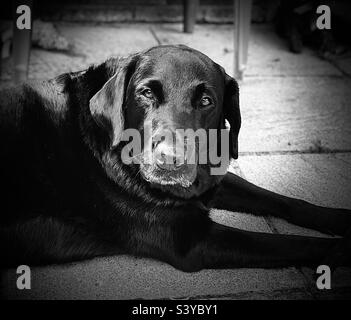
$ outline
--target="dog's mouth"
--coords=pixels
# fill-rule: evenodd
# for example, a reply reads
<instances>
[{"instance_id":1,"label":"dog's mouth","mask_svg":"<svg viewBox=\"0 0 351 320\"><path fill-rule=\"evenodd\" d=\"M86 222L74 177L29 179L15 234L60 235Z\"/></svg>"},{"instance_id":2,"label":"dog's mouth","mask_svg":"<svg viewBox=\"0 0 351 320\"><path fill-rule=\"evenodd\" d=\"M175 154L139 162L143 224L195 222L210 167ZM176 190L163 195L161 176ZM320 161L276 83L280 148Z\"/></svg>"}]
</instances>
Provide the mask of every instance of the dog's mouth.
<instances>
[{"instance_id":1,"label":"dog's mouth","mask_svg":"<svg viewBox=\"0 0 351 320\"><path fill-rule=\"evenodd\" d=\"M163 186L188 188L192 186L197 176L197 172L196 165L190 165L184 166L180 169L171 171L158 168L156 165L150 164L140 164L140 171L143 178L153 186Z\"/></svg>"}]
</instances>

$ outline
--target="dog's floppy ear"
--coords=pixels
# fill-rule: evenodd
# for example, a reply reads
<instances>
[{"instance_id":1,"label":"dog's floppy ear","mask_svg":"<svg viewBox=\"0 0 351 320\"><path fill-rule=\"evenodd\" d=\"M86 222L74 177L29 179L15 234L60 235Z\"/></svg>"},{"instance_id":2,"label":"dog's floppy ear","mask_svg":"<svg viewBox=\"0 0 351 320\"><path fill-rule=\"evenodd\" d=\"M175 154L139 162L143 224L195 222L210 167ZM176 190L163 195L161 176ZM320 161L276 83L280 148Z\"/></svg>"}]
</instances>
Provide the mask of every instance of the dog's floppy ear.
<instances>
[{"instance_id":1,"label":"dog's floppy ear","mask_svg":"<svg viewBox=\"0 0 351 320\"><path fill-rule=\"evenodd\" d=\"M237 82L231 77L225 73L225 84L223 106L224 114L224 118L228 121L230 125L229 140L230 145L229 146L229 153L232 158L237 159L238 157L238 136L241 124L241 118L239 104L239 87Z\"/></svg>"},{"instance_id":2,"label":"dog's floppy ear","mask_svg":"<svg viewBox=\"0 0 351 320\"><path fill-rule=\"evenodd\" d=\"M110 139L110 146L113 147L119 144L124 128L124 115L123 106L125 99L125 94L131 77L135 69L135 66L138 58L137 54L126 58L122 58L118 60L115 73L104 85L90 100L89 105L91 114L96 123L106 131L108 132Z\"/></svg>"}]
</instances>

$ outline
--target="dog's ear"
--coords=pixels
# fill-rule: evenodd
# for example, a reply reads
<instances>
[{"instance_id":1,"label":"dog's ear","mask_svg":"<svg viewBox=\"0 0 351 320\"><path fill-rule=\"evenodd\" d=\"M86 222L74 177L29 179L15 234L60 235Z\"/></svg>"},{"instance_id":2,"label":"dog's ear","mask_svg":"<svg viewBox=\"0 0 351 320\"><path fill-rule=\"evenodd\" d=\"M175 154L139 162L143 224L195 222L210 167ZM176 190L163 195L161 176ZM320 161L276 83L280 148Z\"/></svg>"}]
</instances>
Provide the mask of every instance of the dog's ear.
<instances>
[{"instance_id":1,"label":"dog's ear","mask_svg":"<svg viewBox=\"0 0 351 320\"><path fill-rule=\"evenodd\" d=\"M96 123L109 134L110 140L110 147L114 147L120 142L124 127L124 112L123 107L125 100L125 96L129 82L135 70L136 63L138 60L137 54L126 58L122 58L118 60L115 73L104 85L90 100L89 105L91 114Z\"/></svg>"},{"instance_id":2,"label":"dog's ear","mask_svg":"<svg viewBox=\"0 0 351 320\"><path fill-rule=\"evenodd\" d=\"M238 157L238 138L239 132L241 125L241 118L239 104L239 88L238 84L235 79L231 77L225 73L225 83L224 96L223 103L224 117L230 124L229 140L230 145L229 146L229 153L232 158L237 159Z\"/></svg>"}]
</instances>

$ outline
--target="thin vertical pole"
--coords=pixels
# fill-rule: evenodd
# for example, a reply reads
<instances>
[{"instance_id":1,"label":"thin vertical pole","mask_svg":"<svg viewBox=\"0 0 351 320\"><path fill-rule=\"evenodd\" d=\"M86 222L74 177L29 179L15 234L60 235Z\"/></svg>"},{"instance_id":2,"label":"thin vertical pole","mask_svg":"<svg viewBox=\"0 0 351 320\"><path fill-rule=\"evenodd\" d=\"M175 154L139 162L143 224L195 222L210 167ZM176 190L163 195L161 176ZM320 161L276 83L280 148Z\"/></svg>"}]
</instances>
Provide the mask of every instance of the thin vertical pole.
<instances>
[{"instance_id":1,"label":"thin vertical pole","mask_svg":"<svg viewBox=\"0 0 351 320\"><path fill-rule=\"evenodd\" d=\"M234 0L234 57L234 76L238 79L242 79L244 70L246 66L248 57L248 46L250 34L251 14L252 0Z\"/></svg>"},{"instance_id":2,"label":"thin vertical pole","mask_svg":"<svg viewBox=\"0 0 351 320\"><path fill-rule=\"evenodd\" d=\"M18 83L27 80L28 76L29 62L30 57L32 26L32 21L30 29L20 29L16 26L18 15L16 12L17 7L20 5L26 5L30 8L32 14L33 1L23 0L20 1L13 1L13 15L14 19L13 24L13 47L12 51L14 72L13 73L13 79L14 83Z\"/></svg>"},{"instance_id":3,"label":"thin vertical pole","mask_svg":"<svg viewBox=\"0 0 351 320\"><path fill-rule=\"evenodd\" d=\"M184 32L188 33L192 33L194 30L194 28L196 20L196 15L199 3L199 0L183 0L184 18L184 27L183 25Z\"/></svg>"}]
</instances>

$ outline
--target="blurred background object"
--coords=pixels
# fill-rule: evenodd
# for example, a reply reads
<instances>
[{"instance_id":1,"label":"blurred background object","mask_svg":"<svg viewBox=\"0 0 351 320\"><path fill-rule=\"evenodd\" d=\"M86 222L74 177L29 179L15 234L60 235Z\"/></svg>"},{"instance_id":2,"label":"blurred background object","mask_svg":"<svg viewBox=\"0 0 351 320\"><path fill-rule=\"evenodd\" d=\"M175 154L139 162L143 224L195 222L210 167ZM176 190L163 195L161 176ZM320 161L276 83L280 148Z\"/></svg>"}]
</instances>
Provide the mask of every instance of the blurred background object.
<instances>
[{"instance_id":1,"label":"blurred background object","mask_svg":"<svg viewBox=\"0 0 351 320\"><path fill-rule=\"evenodd\" d=\"M305 44L313 46L319 52L321 56L326 56L330 54L335 55L343 54L347 48L339 42L342 41L348 41L346 37L343 39L345 24L350 22L351 10L351 4L347 1L327 1L322 3L330 8L331 15L332 27L329 31L328 29L320 30L316 27L316 21L319 15L316 12L318 7L321 3L315 0L311 1L301 0L294 0L290 1L281 1L278 10L276 18L276 29L278 34L287 38L290 50L295 53L301 53Z\"/></svg>"}]
</instances>

